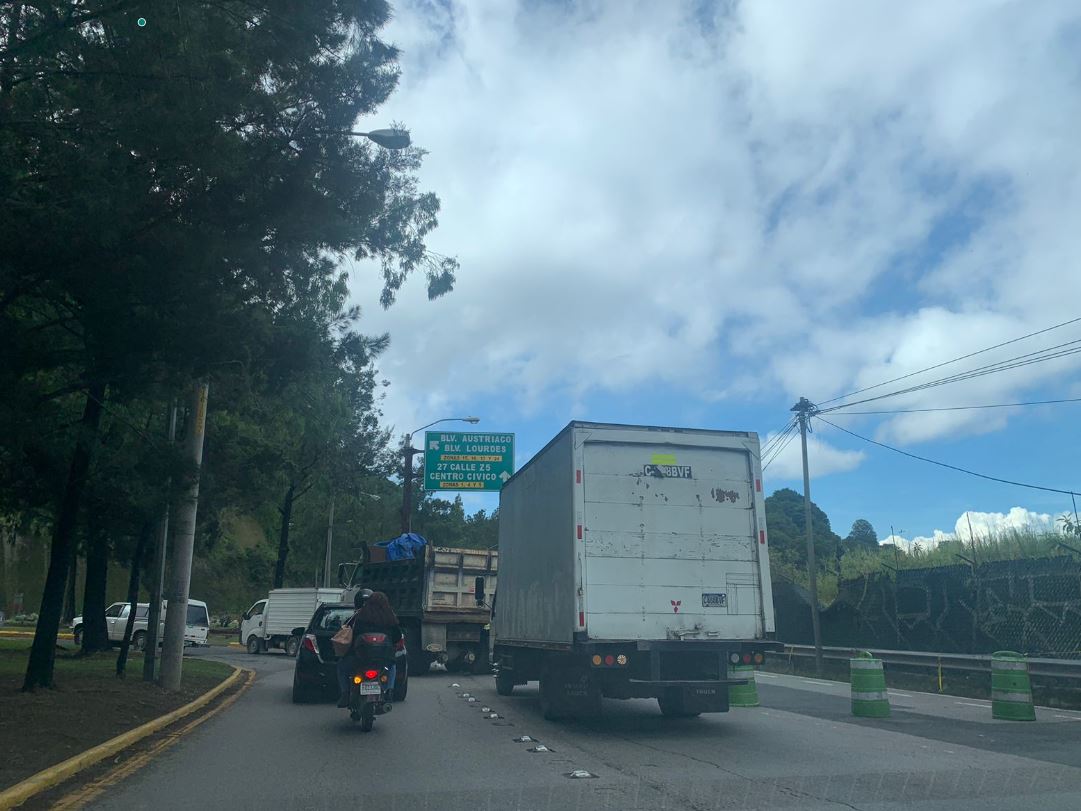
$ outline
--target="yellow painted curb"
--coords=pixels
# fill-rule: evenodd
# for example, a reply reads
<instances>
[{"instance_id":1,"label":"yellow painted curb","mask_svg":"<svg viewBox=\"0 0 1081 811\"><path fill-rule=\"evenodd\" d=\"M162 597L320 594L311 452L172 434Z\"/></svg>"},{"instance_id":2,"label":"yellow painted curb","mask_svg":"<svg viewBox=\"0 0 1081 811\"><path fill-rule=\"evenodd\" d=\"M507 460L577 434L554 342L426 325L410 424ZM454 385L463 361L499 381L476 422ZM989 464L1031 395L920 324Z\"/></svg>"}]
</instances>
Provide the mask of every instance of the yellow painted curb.
<instances>
[{"instance_id":1,"label":"yellow painted curb","mask_svg":"<svg viewBox=\"0 0 1081 811\"><path fill-rule=\"evenodd\" d=\"M17 638L22 637L33 638L36 634L32 631L0 630L0 637L4 637ZM58 633L58 639L72 640L74 635L70 633Z\"/></svg>"},{"instance_id":2,"label":"yellow painted curb","mask_svg":"<svg viewBox=\"0 0 1081 811\"><path fill-rule=\"evenodd\" d=\"M115 754L126 747L164 728L204 706L237 682L245 671L234 666L234 672L222 682L188 704L111 739L67 760L39 772L0 793L0 811L6 811L23 803L34 795L61 783L75 774Z\"/></svg>"}]
</instances>

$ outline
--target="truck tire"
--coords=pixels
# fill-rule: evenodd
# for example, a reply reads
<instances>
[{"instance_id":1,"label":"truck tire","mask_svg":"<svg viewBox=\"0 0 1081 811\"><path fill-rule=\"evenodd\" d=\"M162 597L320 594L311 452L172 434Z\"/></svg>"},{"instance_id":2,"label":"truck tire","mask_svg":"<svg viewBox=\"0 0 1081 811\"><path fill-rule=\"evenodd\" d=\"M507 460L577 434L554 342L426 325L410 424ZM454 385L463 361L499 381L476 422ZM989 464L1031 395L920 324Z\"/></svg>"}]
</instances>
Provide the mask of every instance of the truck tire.
<instances>
[{"instance_id":1,"label":"truck tire","mask_svg":"<svg viewBox=\"0 0 1081 811\"><path fill-rule=\"evenodd\" d=\"M82 638L83 634L83 627L80 625L75 628L73 632L73 640L76 647L81 647Z\"/></svg>"},{"instance_id":2,"label":"truck tire","mask_svg":"<svg viewBox=\"0 0 1081 811\"><path fill-rule=\"evenodd\" d=\"M256 655L264 652L263 641L253 634L248 637L247 644L247 652L252 655Z\"/></svg>"},{"instance_id":3,"label":"truck tire","mask_svg":"<svg viewBox=\"0 0 1081 811\"><path fill-rule=\"evenodd\" d=\"M671 691L657 699L659 707L663 716L670 718L691 718L699 716L702 713L693 711L687 711L684 707L683 694L678 691Z\"/></svg>"},{"instance_id":4,"label":"truck tire","mask_svg":"<svg viewBox=\"0 0 1081 811\"><path fill-rule=\"evenodd\" d=\"M501 668L496 675L496 690L498 695L503 696L508 696L512 695L515 685L513 671L505 670Z\"/></svg>"},{"instance_id":5,"label":"truck tire","mask_svg":"<svg viewBox=\"0 0 1081 811\"><path fill-rule=\"evenodd\" d=\"M286 640L284 648L287 656L295 658L298 654L300 647L300 640L297 636L293 635Z\"/></svg>"},{"instance_id":6,"label":"truck tire","mask_svg":"<svg viewBox=\"0 0 1081 811\"><path fill-rule=\"evenodd\" d=\"M136 631L131 638L131 648L136 651L144 651L146 644L146 639L147 635L145 631Z\"/></svg>"}]
</instances>

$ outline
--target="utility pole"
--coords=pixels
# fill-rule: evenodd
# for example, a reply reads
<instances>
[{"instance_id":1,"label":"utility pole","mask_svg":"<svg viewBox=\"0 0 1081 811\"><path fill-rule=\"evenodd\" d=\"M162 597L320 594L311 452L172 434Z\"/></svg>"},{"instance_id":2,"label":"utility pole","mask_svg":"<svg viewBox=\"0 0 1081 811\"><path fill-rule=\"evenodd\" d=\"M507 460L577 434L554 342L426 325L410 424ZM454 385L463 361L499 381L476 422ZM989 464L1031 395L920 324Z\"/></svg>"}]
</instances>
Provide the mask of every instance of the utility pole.
<instances>
[{"instance_id":1,"label":"utility pole","mask_svg":"<svg viewBox=\"0 0 1081 811\"><path fill-rule=\"evenodd\" d=\"M402 534L407 534L411 532L412 495L414 474L413 469L413 456L421 451L411 447L412 434L406 434L403 452L403 499L401 527Z\"/></svg>"},{"instance_id":2,"label":"utility pole","mask_svg":"<svg viewBox=\"0 0 1081 811\"><path fill-rule=\"evenodd\" d=\"M810 416L816 412L815 406L803 396L791 410L797 413L801 432L804 491L804 510L810 597L811 605L813 639L815 651L815 667L816 675L822 677L822 650L814 541L813 536L807 442Z\"/></svg>"},{"instance_id":3,"label":"utility pole","mask_svg":"<svg viewBox=\"0 0 1081 811\"><path fill-rule=\"evenodd\" d=\"M161 607L164 589L169 520L169 503L171 496L171 478L167 481L165 502L159 522L154 558L152 566L153 577L151 584L143 675L144 681L151 682L155 681L161 616ZM175 440L177 412L177 404L174 398L169 408L168 417L167 437L170 447Z\"/></svg>"},{"instance_id":4,"label":"utility pole","mask_svg":"<svg viewBox=\"0 0 1081 811\"><path fill-rule=\"evenodd\" d=\"M331 496L327 534L326 553L325 565L323 583L323 588L328 588L330 581L332 561L332 549L335 507L335 501L333 491Z\"/></svg>"},{"instance_id":5,"label":"utility pole","mask_svg":"<svg viewBox=\"0 0 1081 811\"><path fill-rule=\"evenodd\" d=\"M199 476L203 450L208 392L208 384L204 379L193 384L188 421L186 450L194 468L187 489L178 505L172 554L171 581L167 596L168 602L162 655L160 683L165 689L175 691L180 689L184 642L199 492Z\"/></svg>"}]
</instances>

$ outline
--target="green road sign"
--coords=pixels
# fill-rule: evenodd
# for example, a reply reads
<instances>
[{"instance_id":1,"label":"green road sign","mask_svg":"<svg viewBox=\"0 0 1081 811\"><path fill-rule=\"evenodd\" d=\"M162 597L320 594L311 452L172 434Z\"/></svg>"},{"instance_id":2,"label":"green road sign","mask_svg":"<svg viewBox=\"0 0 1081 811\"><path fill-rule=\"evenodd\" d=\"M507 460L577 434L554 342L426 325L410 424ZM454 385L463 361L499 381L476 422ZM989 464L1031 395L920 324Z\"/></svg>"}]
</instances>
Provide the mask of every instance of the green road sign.
<instances>
[{"instance_id":1,"label":"green road sign","mask_svg":"<svg viewBox=\"0 0 1081 811\"><path fill-rule=\"evenodd\" d=\"M459 490L498 491L514 472L514 435L505 433L429 432L425 433L424 454L424 489L429 491Z\"/></svg>"}]
</instances>

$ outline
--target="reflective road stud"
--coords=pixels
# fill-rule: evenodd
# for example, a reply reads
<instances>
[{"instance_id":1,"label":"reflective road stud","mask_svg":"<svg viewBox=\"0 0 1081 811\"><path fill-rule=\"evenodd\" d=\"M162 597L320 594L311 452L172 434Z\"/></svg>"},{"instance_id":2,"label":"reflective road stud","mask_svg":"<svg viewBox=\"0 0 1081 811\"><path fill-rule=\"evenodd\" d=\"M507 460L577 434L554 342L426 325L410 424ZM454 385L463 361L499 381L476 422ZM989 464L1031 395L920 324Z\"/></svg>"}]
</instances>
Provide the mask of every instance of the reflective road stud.
<instances>
[{"instance_id":1,"label":"reflective road stud","mask_svg":"<svg viewBox=\"0 0 1081 811\"><path fill-rule=\"evenodd\" d=\"M1025 657L1019 653L1008 651L1001 651L993 654L991 664L992 698L992 718L1004 720L1035 721L1035 716L1029 676Z\"/></svg>"},{"instance_id":2,"label":"reflective road stud","mask_svg":"<svg viewBox=\"0 0 1081 811\"><path fill-rule=\"evenodd\" d=\"M729 685L729 707L756 707L760 705L756 685L753 665L731 665L729 669L731 679L747 679L748 683L744 685Z\"/></svg>"},{"instance_id":3,"label":"reflective road stud","mask_svg":"<svg viewBox=\"0 0 1081 811\"><path fill-rule=\"evenodd\" d=\"M891 716L884 674L881 660L874 659L870 653L863 651L850 660L851 702L852 715L860 717L883 718Z\"/></svg>"}]
</instances>

